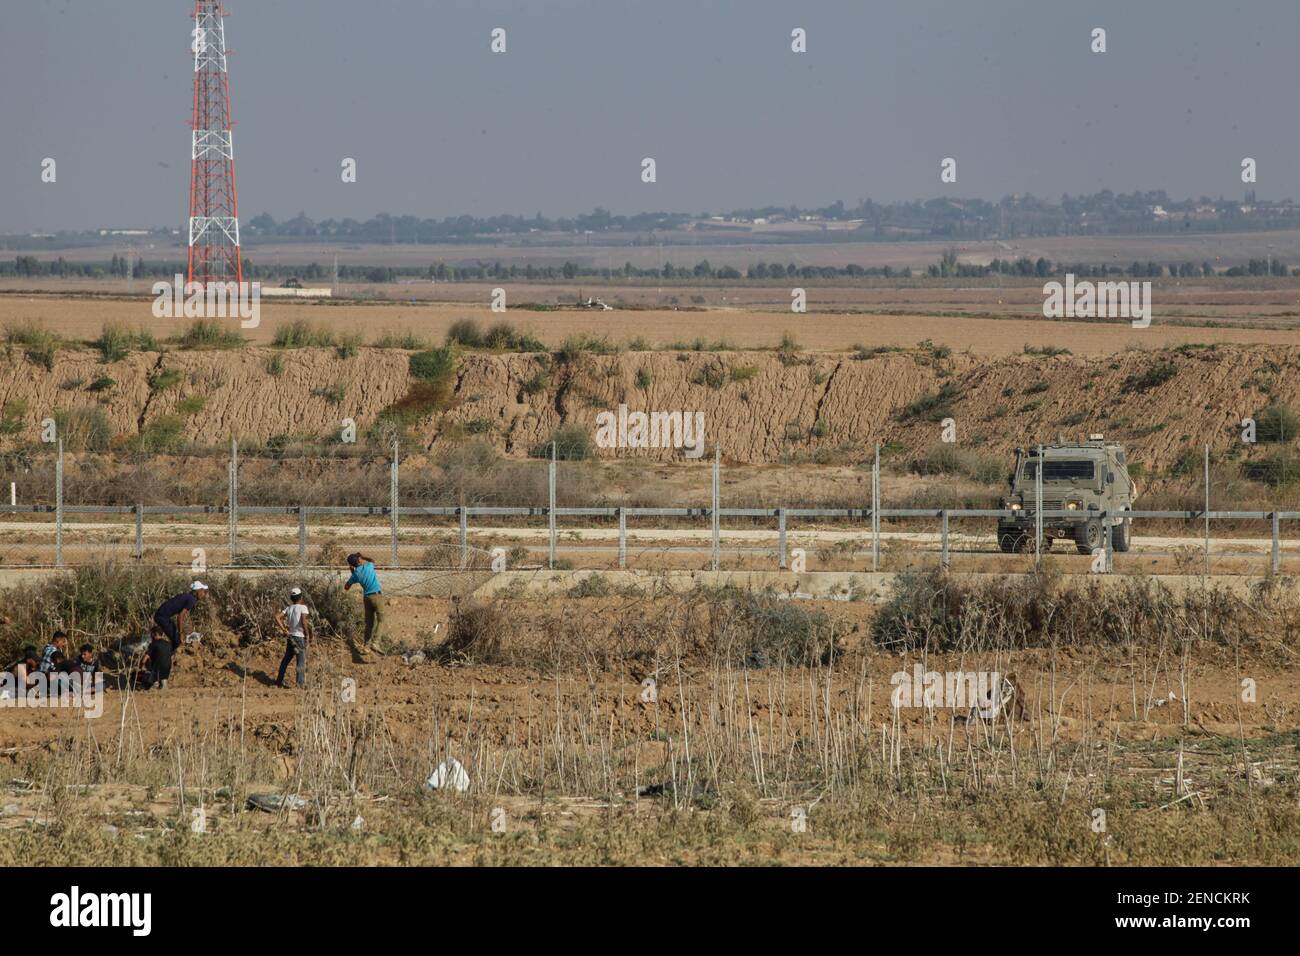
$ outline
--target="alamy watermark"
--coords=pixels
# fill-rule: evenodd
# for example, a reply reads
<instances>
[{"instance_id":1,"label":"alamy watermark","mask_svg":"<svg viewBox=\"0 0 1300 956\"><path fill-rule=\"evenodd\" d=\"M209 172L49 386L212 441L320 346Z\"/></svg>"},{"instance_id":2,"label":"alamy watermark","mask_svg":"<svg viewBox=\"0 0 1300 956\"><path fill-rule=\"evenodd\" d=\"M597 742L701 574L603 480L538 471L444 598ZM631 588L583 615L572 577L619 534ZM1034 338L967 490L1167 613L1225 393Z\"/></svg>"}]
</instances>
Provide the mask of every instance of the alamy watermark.
<instances>
[{"instance_id":1,"label":"alamy watermark","mask_svg":"<svg viewBox=\"0 0 1300 956\"><path fill-rule=\"evenodd\" d=\"M160 281L154 284L151 291L155 298L152 308L154 318L202 318L211 319L240 318L242 328L249 329L260 326L261 283L257 282L228 282L186 283L182 274L176 274L172 282Z\"/></svg>"},{"instance_id":2,"label":"alamy watermark","mask_svg":"<svg viewBox=\"0 0 1300 956\"><path fill-rule=\"evenodd\" d=\"M27 687L18 687L18 677L11 671L0 672L0 708L43 709L82 709L84 719L96 719L104 714L104 677L98 673L89 678L78 672L66 673L52 673L36 672L26 676Z\"/></svg>"},{"instance_id":3,"label":"alamy watermark","mask_svg":"<svg viewBox=\"0 0 1300 956\"><path fill-rule=\"evenodd\" d=\"M942 672L927 670L918 662L910 674L905 671L896 672L890 679L894 689L891 695L891 704L895 709L910 708L950 708L956 710L977 710L980 716L986 719L996 717L1013 692L1000 672L968 671Z\"/></svg>"},{"instance_id":4,"label":"alamy watermark","mask_svg":"<svg viewBox=\"0 0 1300 956\"><path fill-rule=\"evenodd\" d=\"M1047 282L1043 288L1044 297L1043 314L1046 318L1130 318L1134 328L1145 328L1151 324L1151 282L1094 282L1087 280L1077 283L1074 274L1066 274L1064 284L1056 281Z\"/></svg>"},{"instance_id":5,"label":"alamy watermark","mask_svg":"<svg viewBox=\"0 0 1300 956\"><path fill-rule=\"evenodd\" d=\"M627 404L620 404L617 413L610 411L600 412L596 418L596 444L601 449L624 448L632 449L671 448L683 449L687 458L697 459L703 456L705 445L704 412L673 411L629 412Z\"/></svg>"}]
</instances>

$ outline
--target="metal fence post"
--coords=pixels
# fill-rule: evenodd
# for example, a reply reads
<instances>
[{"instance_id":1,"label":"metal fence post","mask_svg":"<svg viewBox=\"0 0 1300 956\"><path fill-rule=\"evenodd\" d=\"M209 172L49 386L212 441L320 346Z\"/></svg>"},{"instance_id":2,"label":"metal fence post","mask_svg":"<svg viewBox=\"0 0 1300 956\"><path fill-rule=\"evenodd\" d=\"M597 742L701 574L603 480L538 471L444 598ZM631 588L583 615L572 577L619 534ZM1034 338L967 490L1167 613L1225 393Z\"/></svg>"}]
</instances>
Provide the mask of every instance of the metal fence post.
<instances>
[{"instance_id":1,"label":"metal fence post","mask_svg":"<svg viewBox=\"0 0 1300 956\"><path fill-rule=\"evenodd\" d=\"M553 439L551 446L551 456L548 467L548 569L553 569L556 561L556 537L557 533L555 512L556 506L556 458L557 452L556 443Z\"/></svg>"},{"instance_id":2,"label":"metal fence post","mask_svg":"<svg viewBox=\"0 0 1300 956\"><path fill-rule=\"evenodd\" d=\"M299 562L300 566L305 567L307 562L307 511L306 506L300 505L298 509L298 536Z\"/></svg>"},{"instance_id":3,"label":"metal fence post","mask_svg":"<svg viewBox=\"0 0 1300 956\"><path fill-rule=\"evenodd\" d=\"M231 456L228 467L228 489L229 559L230 563L233 567L237 562L238 514L238 458L237 441L232 438L231 445Z\"/></svg>"},{"instance_id":4,"label":"metal fence post","mask_svg":"<svg viewBox=\"0 0 1300 956\"><path fill-rule=\"evenodd\" d=\"M1041 548L1043 536L1042 493L1042 486L1044 466L1043 446L1038 444L1038 459L1036 467L1035 492L1035 566L1041 562Z\"/></svg>"},{"instance_id":5,"label":"metal fence post","mask_svg":"<svg viewBox=\"0 0 1300 956\"><path fill-rule=\"evenodd\" d=\"M948 512L946 509L941 512L941 565L944 570L948 570L950 563L949 524Z\"/></svg>"},{"instance_id":6,"label":"metal fence post","mask_svg":"<svg viewBox=\"0 0 1300 956\"><path fill-rule=\"evenodd\" d=\"M460 562L460 568L463 570L467 568L469 563L468 544L468 517L467 510L463 505L458 507Z\"/></svg>"},{"instance_id":7,"label":"metal fence post","mask_svg":"<svg viewBox=\"0 0 1300 956\"><path fill-rule=\"evenodd\" d=\"M786 570L788 565L787 558L786 517L784 508L777 508L778 528L778 551L779 569Z\"/></svg>"},{"instance_id":8,"label":"metal fence post","mask_svg":"<svg viewBox=\"0 0 1300 956\"><path fill-rule=\"evenodd\" d=\"M143 559L144 543L144 528L143 523L144 507L142 503L138 503L135 507L135 557L138 561Z\"/></svg>"},{"instance_id":9,"label":"metal fence post","mask_svg":"<svg viewBox=\"0 0 1300 956\"><path fill-rule=\"evenodd\" d=\"M1210 447L1206 443L1204 454L1205 509L1204 514L1205 550L1205 574L1209 575L1211 570L1210 547Z\"/></svg>"},{"instance_id":10,"label":"metal fence post","mask_svg":"<svg viewBox=\"0 0 1300 956\"><path fill-rule=\"evenodd\" d=\"M390 469L390 517L391 539L391 555L390 562L393 567L400 567L399 542L399 441L394 437Z\"/></svg>"},{"instance_id":11,"label":"metal fence post","mask_svg":"<svg viewBox=\"0 0 1300 956\"><path fill-rule=\"evenodd\" d=\"M871 524L873 544L872 549L872 568L873 572L879 571L880 561L880 519L879 515L880 507L880 447L878 442L875 446L871 483L872 499L871 511L873 516Z\"/></svg>"},{"instance_id":12,"label":"metal fence post","mask_svg":"<svg viewBox=\"0 0 1300 956\"><path fill-rule=\"evenodd\" d=\"M1102 516L1104 535L1104 572L1111 573L1113 569L1113 524L1109 512L1105 511Z\"/></svg>"},{"instance_id":13,"label":"metal fence post","mask_svg":"<svg viewBox=\"0 0 1300 956\"><path fill-rule=\"evenodd\" d=\"M1271 515L1272 523L1272 571L1276 576L1280 571L1281 556L1280 545L1280 517L1279 512L1275 510Z\"/></svg>"},{"instance_id":14,"label":"metal fence post","mask_svg":"<svg viewBox=\"0 0 1300 956\"><path fill-rule=\"evenodd\" d=\"M626 513L624 508L620 506L617 510L618 524L618 562L620 570L626 568L627 549L626 526Z\"/></svg>"},{"instance_id":15,"label":"metal fence post","mask_svg":"<svg viewBox=\"0 0 1300 956\"><path fill-rule=\"evenodd\" d=\"M715 446L715 458L712 471L712 502L711 506L712 528L712 568L715 572L719 570L720 556L720 446Z\"/></svg>"},{"instance_id":16,"label":"metal fence post","mask_svg":"<svg viewBox=\"0 0 1300 956\"><path fill-rule=\"evenodd\" d=\"M56 549L55 560L56 566L60 567L64 566L63 549L64 497L63 488L63 445L62 438L58 438L56 469Z\"/></svg>"}]
</instances>

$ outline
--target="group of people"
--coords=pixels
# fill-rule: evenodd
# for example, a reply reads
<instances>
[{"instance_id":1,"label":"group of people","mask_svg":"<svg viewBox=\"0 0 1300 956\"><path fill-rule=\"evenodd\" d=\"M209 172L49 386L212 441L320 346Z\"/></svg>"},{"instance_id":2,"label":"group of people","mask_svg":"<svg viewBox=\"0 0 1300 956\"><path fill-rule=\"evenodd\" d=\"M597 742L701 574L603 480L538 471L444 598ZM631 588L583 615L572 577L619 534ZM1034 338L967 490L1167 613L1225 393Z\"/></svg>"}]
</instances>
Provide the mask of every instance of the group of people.
<instances>
[{"instance_id":1,"label":"group of people","mask_svg":"<svg viewBox=\"0 0 1300 956\"><path fill-rule=\"evenodd\" d=\"M11 668L17 680L17 687L30 688L38 679L35 675L80 674L84 678L92 678L101 667L92 644L83 644L76 656L69 656L69 641L67 633L58 629L39 653L34 645L28 645L22 649L19 660Z\"/></svg>"},{"instance_id":2,"label":"group of people","mask_svg":"<svg viewBox=\"0 0 1300 956\"><path fill-rule=\"evenodd\" d=\"M129 687L145 689L166 689L172 672L174 658L181 645L181 636L200 603L206 599L209 589L202 581L194 580L188 590L165 600L154 612L148 643L138 663L125 677ZM35 645L24 647L19 660L11 666L19 688L28 688L38 681L37 673L77 673L91 679L101 666L93 644L83 644L75 656L68 656L68 634L58 629L38 656ZM276 614L276 621L286 638L286 649L279 668L275 686L284 687L286 673L290 663L296 663L296 684L300 688L306 687L307 647L312 637L311 614L302 588L294 587L289 593L288 604ZM365 626L364 641L356 649L363 662L370 661L373 646L381 631L384 614L384 602L373 559L357 552L347 557L351 573L343 588L348 590L355 585L362 589Z\"/></svg>"}]
</instances>

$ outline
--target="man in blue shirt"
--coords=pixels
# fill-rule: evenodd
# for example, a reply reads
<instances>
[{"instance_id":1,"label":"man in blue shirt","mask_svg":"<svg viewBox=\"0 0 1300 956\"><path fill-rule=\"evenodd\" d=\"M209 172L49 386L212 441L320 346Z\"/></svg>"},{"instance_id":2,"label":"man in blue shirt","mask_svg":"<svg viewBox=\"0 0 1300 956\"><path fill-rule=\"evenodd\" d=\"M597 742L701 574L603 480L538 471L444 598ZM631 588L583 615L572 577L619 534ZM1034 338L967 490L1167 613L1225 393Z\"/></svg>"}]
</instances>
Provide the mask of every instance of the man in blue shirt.
<instances>
[{"instance_id":1,"label":"man in blue shirt","mask_svg":"<svg viewBox=\"0 0 1300 956\"><path fill-rule=\"evenodd\" d=\"M346 591L356 584L362 588L365 619L364 643L357 649L364 662L372 651L382 629L384 606L384 602L373 559L358 553L349 554L347 561L353 571L344 586Z\"/></svg>"},{"instance_id":2,"label":"man in blue shirt","mask_svg":"<svg viewBox=\"0 0 1300 956\"><path fill-rule=\"evenodd\" d=\"M208 589L206 585L196 580L191 585L189 591L172 597L159 606L154 615L154 621L170 640L174 651L180 646L180 626L185 624L190 613L194 610L201 599L205 598Z\"/></svg>"}]
</instances>

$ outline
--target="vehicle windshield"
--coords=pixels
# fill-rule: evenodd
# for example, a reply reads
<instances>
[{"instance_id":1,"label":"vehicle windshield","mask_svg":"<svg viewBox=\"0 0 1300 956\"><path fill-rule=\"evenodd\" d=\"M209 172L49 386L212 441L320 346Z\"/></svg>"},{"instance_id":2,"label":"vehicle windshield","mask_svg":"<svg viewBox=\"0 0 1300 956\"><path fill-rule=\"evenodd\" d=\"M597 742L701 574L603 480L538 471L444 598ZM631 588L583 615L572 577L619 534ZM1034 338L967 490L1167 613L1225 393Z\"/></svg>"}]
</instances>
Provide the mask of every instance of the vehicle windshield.
<instances>
[{"instance_id":1,"label":"vehicle windshield","mask_svg":"<svg viewBox=\"0 0 1300 956\"><path fill-rule=\"evenodd\" d=\"M1096 476L1095 462L1087 459L1049 459L1045 461L1043 476L1044 482L1073 480L1091 482ZM1029 481L1037 481L1038 459L1033 459L1026 462L1023 476Z\"/></svg>"}]
</instances>

